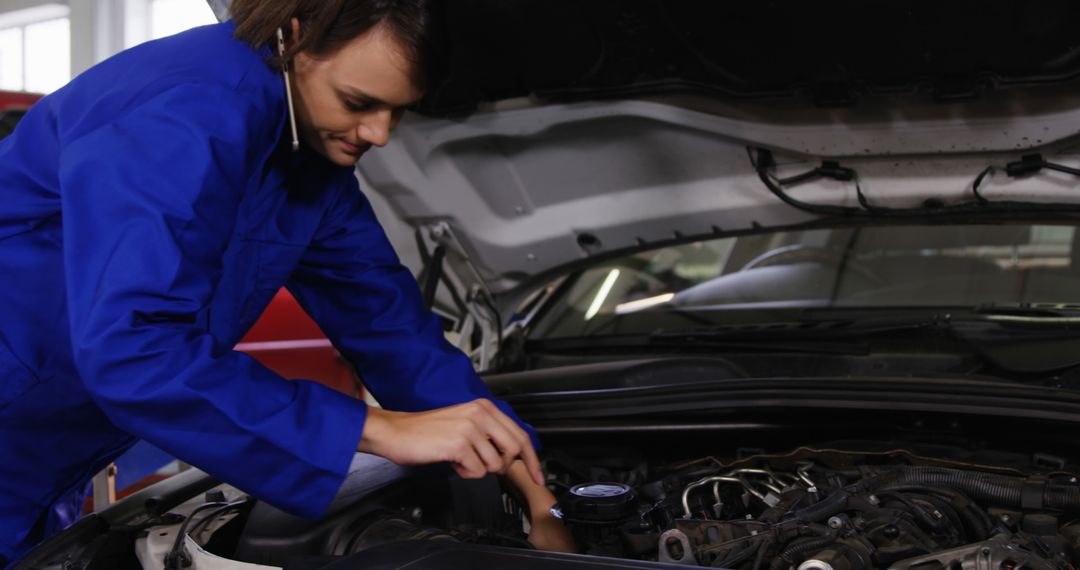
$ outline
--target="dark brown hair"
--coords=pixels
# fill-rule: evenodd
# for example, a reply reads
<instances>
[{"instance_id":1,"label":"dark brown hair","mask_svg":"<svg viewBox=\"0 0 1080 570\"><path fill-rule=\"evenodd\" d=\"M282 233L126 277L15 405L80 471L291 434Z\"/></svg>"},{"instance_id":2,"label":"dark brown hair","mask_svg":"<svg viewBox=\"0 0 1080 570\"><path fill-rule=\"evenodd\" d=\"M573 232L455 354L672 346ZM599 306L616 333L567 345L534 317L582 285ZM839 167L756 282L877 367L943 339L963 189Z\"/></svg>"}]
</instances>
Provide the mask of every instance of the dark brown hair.
<instances>
[{"instance_id":1,"label":"dark brown hair","mask_svg":"<svg viewBox=\"0 0 1080 570\"><path fill-rule=\"evenodd\" d=\"M282 57L274 56L267 62L276 68L303 50L317 57L331 54L353 39L379 26L384 26L399 42L414 71L413 81L421 90L427 87L432 65L432 44L431 17L427 0L233 0L231 7L231 16L236 25L235 37L257 48L267 43L276 47L276 32L280 28L288 39L291 35L291 19L296 17L300 25L300 39L290 45Z\"/></svg>"}]
</instances>

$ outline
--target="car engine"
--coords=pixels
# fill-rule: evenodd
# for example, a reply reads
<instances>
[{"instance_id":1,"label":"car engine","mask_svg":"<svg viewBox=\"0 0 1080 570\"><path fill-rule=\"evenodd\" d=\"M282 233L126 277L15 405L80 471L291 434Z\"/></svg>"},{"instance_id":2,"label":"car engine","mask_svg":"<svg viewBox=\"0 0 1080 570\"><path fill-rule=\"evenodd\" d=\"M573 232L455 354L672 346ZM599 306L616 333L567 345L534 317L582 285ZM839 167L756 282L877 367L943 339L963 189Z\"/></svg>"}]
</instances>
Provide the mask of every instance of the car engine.
<instances>
[{"instance_id":1,"label":"car engine","mask_svg":"<svg viewBox=\"0 0 1080 570\"><path fill-rule=\"evenodd\" d=\"M661 479L635 485L613 482L584 483L570 487L556 508L588 553L712 567L757 569L839 570L941 568L1070 568L1080 542L1080 525L1070 517L1080 511L1080 488L1072 475L1052 474L1026 477L955 467L912 465L873 465L840 453L816 454L804 452L787 457L745 462L740 467L692 464Z\"/></svg>"},{"instance_id":2,"label":"car engine","mask_svg":"<svg viewBox=\"0 0 1080 570\"><path fill-rule=\"evenodd\" d=\"M1080 487L1076 476L1062 468L1036 471L918 455L908 450L867 451L805 447L778 454L758 453L729 462L710 456L659 465L629 450L609 450L607 461L595 455L549 450L544 457L548 483L560 499L551 511L569 527L582 554L632 560L750 570L789 570L1072 569L1080 556ZM194 522L205 534L193 538L223 558L280 567L300 556L341 558L402 541L532 549L527 540L528 522L514 494L495 479L466 481L430 471L407 475L318 523L299 520L261 503L216 511L229 520Z\"/></svg>"}]
</instances>

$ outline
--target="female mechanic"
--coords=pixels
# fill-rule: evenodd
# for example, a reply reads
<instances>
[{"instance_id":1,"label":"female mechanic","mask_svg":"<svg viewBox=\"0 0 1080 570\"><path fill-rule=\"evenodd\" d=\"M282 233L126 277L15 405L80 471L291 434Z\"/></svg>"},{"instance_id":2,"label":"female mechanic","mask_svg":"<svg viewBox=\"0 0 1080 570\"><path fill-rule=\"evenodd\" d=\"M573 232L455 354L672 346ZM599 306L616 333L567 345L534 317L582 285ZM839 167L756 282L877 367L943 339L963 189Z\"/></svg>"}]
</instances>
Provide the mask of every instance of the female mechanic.
<instances>
[{"instance_id":1,"label":"female mechanic","mask_svg":"<svg viewBox=\"0 0 1080 570\"><path fill-rule=\"evenodd\" d=\"M423 307L416 282L398 260L358 186L354 165L369 148L383 146L404 110L423 96L432 52L429 15L424 0L234 0L231 20L137 46L100 63L34 105L12 135L0 143L0 188L6 205L0 211L0 320L0 568L73 521L92 476L141 438L266 502L298 515L316 519L336 495L358 450L404 465L447 462L466 479L502 472L524 493L533 515L533 543L545 549L572 550L570 538L546 510L555 502L543 484L533 434L504 403L494 401L465 356L444 340L439 320ZM374 408L311 381L284 379L233 348L281 286L287 286L345 357L352 361L383 408Z\"/></svg>"}]
</instances>

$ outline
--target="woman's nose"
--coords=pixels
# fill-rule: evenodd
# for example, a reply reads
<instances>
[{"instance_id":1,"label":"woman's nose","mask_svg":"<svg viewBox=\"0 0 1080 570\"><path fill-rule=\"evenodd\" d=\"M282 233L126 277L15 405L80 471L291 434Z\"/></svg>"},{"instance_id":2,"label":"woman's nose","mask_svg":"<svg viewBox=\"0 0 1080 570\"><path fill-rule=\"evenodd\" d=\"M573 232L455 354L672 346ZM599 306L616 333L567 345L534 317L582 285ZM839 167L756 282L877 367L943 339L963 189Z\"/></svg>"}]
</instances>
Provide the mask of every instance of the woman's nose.
<instances>
[{"instance_id":1,"label":"woman's nose","mask_svg":"<svg viewBox=\"0 0 1080 570\"><path fill-rule=\"evenodd\" d=\"M358 127L358 137L375 147L383 147L388 143L390 132L393 127L393 114L391 109L380 109L369 114L361 121Z\"/></svg>"}]
</instances>

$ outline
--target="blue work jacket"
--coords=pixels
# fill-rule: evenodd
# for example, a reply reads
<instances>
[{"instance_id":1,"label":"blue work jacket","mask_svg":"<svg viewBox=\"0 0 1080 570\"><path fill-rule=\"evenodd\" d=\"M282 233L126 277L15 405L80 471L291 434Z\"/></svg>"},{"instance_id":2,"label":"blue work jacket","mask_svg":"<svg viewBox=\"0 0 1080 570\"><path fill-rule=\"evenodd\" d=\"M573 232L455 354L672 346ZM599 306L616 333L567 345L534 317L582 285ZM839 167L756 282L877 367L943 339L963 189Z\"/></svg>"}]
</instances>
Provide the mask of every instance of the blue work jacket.
<instances>
[{"instance_id":1,"label":"blue work jacket","mask_svg":"<svg viewBox=\"0 0 1080 570\"><path fill-rule=\"evenodd\" d=\"M90 478L140 438L261 499L302 517L317 518L338 491L359 442L367 410L365 404L309 380L288 381L233 348L282 285L286 285L344 355L355 364L372 394L388 409L421 411L491 396L463 354L444 340L439 320L423 307L416 281L399 262L359 188L352 168L337 167L314 153L282 150L281 139L289 137L283 77L264 63L269 49L257 50L232 38L234 24L226 22L138 46L93 67L33 106L13 135L0 142L0 477L0 559L14 560L66 523L58 506L75 504Z\"/></svg>"}]
</instances>

